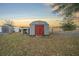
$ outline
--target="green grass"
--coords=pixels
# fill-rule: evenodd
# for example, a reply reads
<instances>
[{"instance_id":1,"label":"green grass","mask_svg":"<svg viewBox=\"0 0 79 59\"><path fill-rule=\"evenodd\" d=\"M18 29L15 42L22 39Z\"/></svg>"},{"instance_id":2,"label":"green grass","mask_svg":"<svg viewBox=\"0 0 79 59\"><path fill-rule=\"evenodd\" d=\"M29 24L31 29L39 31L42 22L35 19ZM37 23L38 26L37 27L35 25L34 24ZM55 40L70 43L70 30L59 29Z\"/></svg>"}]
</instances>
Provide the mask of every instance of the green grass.
<instances>
[{"instance_id":1,"label":"green grass","mask_svg":"<svg viewBox=\"0 0 79 59\"><path fill-rule=\"evenodd\" d=\"M39 37L32 36L26 35L24 35L20 33L11 33L13 34L0 35L0 55L5 56L41 56L39 55L43 56L41 55L45 56L48 55L46 56L56 55L63 56L61 55L65 56L63 55L67 56L65 55L69 56L73 56L72 55L74 56L79 55L79 36L66 35L59 33L54 33L49 36Z\"/></svg>"}]
</instances>

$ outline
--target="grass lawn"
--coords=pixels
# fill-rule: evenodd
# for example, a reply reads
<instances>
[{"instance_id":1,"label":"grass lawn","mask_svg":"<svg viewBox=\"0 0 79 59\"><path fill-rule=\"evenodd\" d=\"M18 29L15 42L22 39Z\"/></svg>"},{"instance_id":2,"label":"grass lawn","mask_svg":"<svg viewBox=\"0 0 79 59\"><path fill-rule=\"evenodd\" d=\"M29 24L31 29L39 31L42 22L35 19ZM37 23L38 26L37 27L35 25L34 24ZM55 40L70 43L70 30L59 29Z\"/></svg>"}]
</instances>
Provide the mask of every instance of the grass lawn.
<instances>
[{"instance_id":1,"label":"grass lawn","mask_svg":"<svg viewBox=\"0 0 79 59\"><path fill-rule=\"evenodd\" d=\"M10 55L8 56L19 56L17 55L22 56L39 56L39 55L43 56L41 55L45 56L48 55L46 56L57 55L62 55L60 56L65 55L65 56L68 55L66 56L72 55L70 56L74 55L72 56L79 55L79 36L78 32L77 35L73 33L69 34L67 32L65 33L55 32L57 33L54 33L49 36L38 37L26 35L24 35L20 33L14 33L10 34L0 35L0 55L6 56Z\"/></svg>"}]
</instances>

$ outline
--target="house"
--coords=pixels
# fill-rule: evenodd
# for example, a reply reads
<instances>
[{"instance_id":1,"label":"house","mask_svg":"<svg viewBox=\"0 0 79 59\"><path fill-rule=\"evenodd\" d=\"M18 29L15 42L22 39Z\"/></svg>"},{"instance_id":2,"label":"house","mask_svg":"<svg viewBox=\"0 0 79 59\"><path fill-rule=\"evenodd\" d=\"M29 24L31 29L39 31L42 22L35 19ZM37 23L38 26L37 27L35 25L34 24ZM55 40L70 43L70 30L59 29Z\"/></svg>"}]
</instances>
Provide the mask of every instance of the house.
<instances>
[{"instance_id":1,"label":"house","mask_svg":"<svg viewBox=\"0 0 79 59\"><path fill-rule=\"evenodd\" d=\"M12 33L14 31L13 26L8 24L4 24L2 27L2 31L1 29L2 33Z\"/></svg>"},{"instance_id":2,"label":"house","mask_svg":"<svg viewBox=\"0 0 79 59\"><path fill-rule=\"evenodd\" d=\"M38 36L49 35L49 24L47 22L43 21L35 21L31 23L30 26L30 35L34 35Z\"/></svg>"}]
</instances>

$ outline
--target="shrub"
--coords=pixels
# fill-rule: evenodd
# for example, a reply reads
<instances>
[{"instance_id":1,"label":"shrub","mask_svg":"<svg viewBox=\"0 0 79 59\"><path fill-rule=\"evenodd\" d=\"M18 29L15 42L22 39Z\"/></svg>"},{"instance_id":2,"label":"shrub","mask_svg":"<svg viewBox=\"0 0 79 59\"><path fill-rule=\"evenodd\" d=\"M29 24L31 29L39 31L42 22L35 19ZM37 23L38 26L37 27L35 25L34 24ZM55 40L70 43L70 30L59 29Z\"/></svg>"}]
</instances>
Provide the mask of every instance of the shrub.
<instances>
[{"instance_id":1,"label":"shrub","mask_svg":"<svg viewBox=\"0 0 79 59\"><path fill-rule=\"evenodd\" d=\"M76 24L75 26L74 22L70 21L65 21L67 22L63 22L62 25L62 29L65 31L71 31L76 29Z\"/></svg>"}]
</instances>

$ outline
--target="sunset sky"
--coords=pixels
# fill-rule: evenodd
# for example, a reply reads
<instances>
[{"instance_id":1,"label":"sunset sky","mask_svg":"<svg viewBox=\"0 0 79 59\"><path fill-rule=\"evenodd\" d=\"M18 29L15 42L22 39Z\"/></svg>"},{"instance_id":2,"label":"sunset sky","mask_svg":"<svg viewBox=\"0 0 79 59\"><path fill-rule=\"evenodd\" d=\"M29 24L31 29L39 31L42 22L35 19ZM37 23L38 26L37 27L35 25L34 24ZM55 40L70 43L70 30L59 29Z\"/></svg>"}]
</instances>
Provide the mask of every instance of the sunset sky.
<instances>
[{"instance_id":1,"label":"sunset sky","mask_svg":"<svg viewBox=\"0 0 79 59\"><path fill-rule=\"evenodd\" d=\"M13 18L11 17L16 18L24 18L22 17L30 18L28 17L32 18L33 17L37 18L50 17L58 15L54 13L52 13L52 11L51 7L47 4L43 3L45 4L39 3L24 3L26 4L22 3L18 3L20 4L16 3L12 4L13 3L7 3L9 4L4 3L0 3L0 18Z\"/></svg>"},{"instance_id":2,"label":"sunset sky","mask_svg":"<svg viewBox=\"0 0 79 59\"><path fill-rule=\"evenodd\" d=\"M18 3L20 4L16 3L7 3L9 4L4 3L0 3L0 20L2 21L3 19L7 20L8 19L12 20L16 26L25 26L33 21L38 20L42 20L47 21L51 26L53 22L53 25L59 25L55 23L58 21L56 20L61 20L62 18L60 16L59 17L57 13L52 12L52 8L48 5L50 4L47 4L43 3L45 4L41 3ZM2 22L0 22L1 24Z\"/></svg>"}]
</instances>

